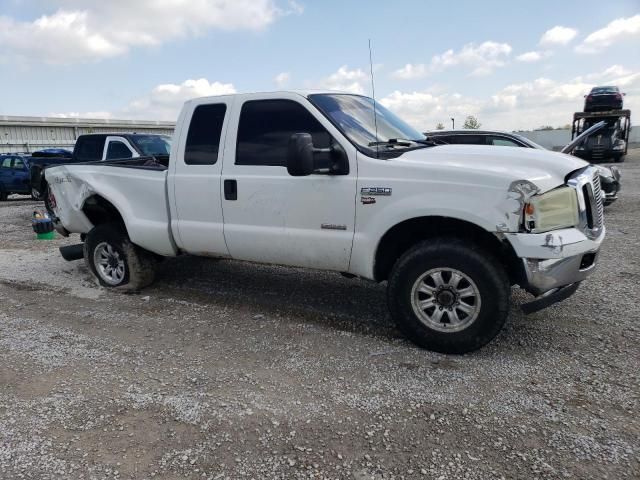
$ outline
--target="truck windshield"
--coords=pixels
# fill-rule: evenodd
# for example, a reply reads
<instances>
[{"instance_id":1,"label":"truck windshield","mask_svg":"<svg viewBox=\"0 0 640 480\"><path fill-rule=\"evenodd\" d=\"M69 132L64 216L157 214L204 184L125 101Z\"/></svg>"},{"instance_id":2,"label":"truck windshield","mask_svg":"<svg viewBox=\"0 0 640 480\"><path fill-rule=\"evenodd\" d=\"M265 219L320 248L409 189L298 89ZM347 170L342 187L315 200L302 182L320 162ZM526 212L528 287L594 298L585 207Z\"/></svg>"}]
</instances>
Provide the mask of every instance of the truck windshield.
<instances>
[{"instance_id":1,"label":"truck windshield","mask_svg":"<svg viewBox=\"0 0 640 480\"><path fill-rule=\"evenodd\" d=\"M162 135L137 135L131 137L131 140L143 156L164 156L170 154L171 146L171 137Z\"/></svg>"},{"instance_id":2,"label":"truck windshield","mask_svg":"<svg viewBox=\"0 0 640 480\"><path fill-rule=\"evenodd\" d=\"M424 147L425 136L377 102L375 102L375 119L374 115L374 100L365 96L346 94L312 94L308 98L341 132L362 151L371 156L376 156L377 152L402 149L413 147Z\"/></svg>"}]
</instances>

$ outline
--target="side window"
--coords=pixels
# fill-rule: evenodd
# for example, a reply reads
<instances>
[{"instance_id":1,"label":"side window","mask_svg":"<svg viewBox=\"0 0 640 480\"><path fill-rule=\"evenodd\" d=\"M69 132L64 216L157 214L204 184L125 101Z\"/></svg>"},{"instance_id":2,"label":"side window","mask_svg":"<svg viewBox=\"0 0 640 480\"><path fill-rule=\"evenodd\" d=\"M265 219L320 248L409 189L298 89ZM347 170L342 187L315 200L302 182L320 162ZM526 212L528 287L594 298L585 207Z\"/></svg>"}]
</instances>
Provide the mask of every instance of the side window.
<instances>
[{"instance_id":1,"label":"side window","mask_svg":"<svg viewBox=\"0 0 640 480\"><path fill-rule=\"evenodd\" d=\"M433 135L435 136L430 136L428 137L429 139L439 143L444 143L448 144L455 143L455 140L451 137L444 135Z\"/></svg>"},{"instance_id":2,"label":"side window","mask_svg":"<svg viewBox=\"0 0 640 480\"><path fill-rule=\"evenodd\" d=\"M288 100L259 100L245 102L241 111L238 132L236 158L235 164L240 165L285 166L289 140L293 133L310 133L313 139L314 146L318 148L326 148L330 146L331 140L330 134L326 130L304 107L296 102Z\"/></svg>"},{"instance_id":3,"label":"side window","mask_svg":"<svg viewBox=\"0 0 640 480\"><path fill-rule=\"evenodd\" d=\"M209 105L200 105L196 107L192 116L189 128L186 142L184 160L187 165L212 165L217 162L219 147L226 108L226 104L211 104Z\"/></svg>"},{"instance_id":4,"label":"side window","mask_svg":"<svg viewBox=\"0 0 640 480\"><path fill-rule=\"evenodd\" d=\"M486 141L485 137L481 135L462 134L455 137L455 139L452 143L460 144L481 145L485 145Z\"/></svg>"},{"instance_id":5,"label":"side window","mask_svg":"<svg viewBox=\"0 0 640 480\"><path fill-rule=\"evenodd\" d=\"M1 163L0 168L4 168L9 169L11 168L12 159L11 157L7 157L3 159Z\"/></svg>"},{"instance_id":6,"label":"side window","mask_svg":"<svg viewBox=\"0 0 640 480\"><path fill-rule=\"evenodd\" d=\"M89 161L94 161L101 160L104 146L105 137L101 136L88 136L80 139L76 147L74 156L80 160Z\"/></svg>"},{"instance_id":7,"label":"side window","mask_svg":"<svg viewBox=\"0 0 640 480\"><path fill-rule=\"evenodd\" d=\"M131 150L121 141L110 141L108 147L106 156L106 160L131 158L132 154Z\"/></svg>"},{"instance_id":8,"label":"side window","mask_svg":"<svg viewBox=\"0 0 640 480\"><path fill-rule=\"evenodd\" d=\"M14 158L13 169L16 170L23 170L25 169L25 165L23 160L20 158L16 158L18 157Z\"/></svg>"},{"instance_id":9,"label":"side window","mask_svg":"<svg viewBox=\"0 0 640 480\"><path fill-rule=\"evenodd\" d=\"M503 137L491 137L490 140L490 144L496 146L504 146L519 147L522 145L520 145L514 141Z\"/></svg>"}]
</instances>

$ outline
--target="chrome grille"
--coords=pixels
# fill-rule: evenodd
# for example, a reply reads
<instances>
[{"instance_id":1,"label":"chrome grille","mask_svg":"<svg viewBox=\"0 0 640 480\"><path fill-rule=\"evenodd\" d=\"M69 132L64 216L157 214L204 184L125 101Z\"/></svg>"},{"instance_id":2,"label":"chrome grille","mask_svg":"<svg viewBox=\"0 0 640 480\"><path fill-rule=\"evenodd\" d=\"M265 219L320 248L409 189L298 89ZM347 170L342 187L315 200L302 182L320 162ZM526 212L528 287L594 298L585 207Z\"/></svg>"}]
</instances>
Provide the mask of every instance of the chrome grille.
<instances>
[{"instance_id":1,"label":"chrome grille","mask_svg":"<svg viewBox=\"0 0 640 480\"><path fill-rule=\"evenodd\" d=\"M594 226L594 230L599 230L602 226L604 222L604 216L603 195L601 190L600 177L596 170L592 178L592 184L594 199L593 203L595 207L593 212L594 216L593 222Z\"/></svg>"},{"instance_id":2,"label":"chrome grille","mask_svg":"<svg viewBox=\"0 0 640 480\"><path fill-rule=\"evenodd\" d=\"M594 239L600 236L604 227L604 222L603 193L601 189L599 173L597 169L593 167L586 167L570 177L567 184L576 189L579 197L579 218L580 216L579 228L584 232L587 237Z\"/></svg>"}]
</instances>

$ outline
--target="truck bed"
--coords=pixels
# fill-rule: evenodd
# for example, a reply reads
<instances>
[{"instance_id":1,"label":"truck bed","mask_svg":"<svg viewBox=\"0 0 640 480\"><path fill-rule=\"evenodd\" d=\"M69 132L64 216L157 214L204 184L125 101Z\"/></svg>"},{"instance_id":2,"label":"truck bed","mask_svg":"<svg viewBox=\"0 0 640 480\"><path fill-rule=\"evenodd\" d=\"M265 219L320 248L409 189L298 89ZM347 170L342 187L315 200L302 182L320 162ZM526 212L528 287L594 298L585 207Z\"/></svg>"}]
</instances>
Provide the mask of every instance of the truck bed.
<instances>
[{"instance_id":1,"label":"truck bed","mask_svg":"<svg viewBox=\"0 0 640 480\"><path fill-rule=\"evenodd\" d=\"M144 158L69 164L47 168L44 173L55 197L56 213L66 230L72 233L86 233L92 229L93 225L87 215L85 206L107 199L120 212L127 227L127 231L132 242L150 251L163 255L175 255L177 251L171 233L167 194L167 165L148 157Z\"/></svg>"}]
</instances>

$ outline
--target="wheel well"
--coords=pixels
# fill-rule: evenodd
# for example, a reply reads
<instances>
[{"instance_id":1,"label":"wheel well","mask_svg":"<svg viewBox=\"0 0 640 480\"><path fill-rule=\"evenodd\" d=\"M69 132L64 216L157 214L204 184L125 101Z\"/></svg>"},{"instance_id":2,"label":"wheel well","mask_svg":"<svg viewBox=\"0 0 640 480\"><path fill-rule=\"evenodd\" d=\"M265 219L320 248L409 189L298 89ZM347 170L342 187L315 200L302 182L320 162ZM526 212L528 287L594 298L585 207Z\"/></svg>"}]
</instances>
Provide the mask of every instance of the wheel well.
<instances>
[{"instance_id":1,"label":"wheel well","mask_svg":"<svg viewBox=\"0 0 640 480\"><path fill-rule=\"evenodd\" d=\"M421 241L443 236L463 239L494 254L503 263L512 285L524 280L521 262L510 245L506 240L502 241L495 235L472 223L462 220L445 217L433 216L414 218L397 224L385 233L380 242L376 252L374 268L374 276L377 281L387 280L392 269L397 260L412 246Z\"/></svg>"},{"instance_id":2,"label":"wheel well","mask_svg":"<svg viewBox=\"0 0 640 480\"><path fill-rule=\"evenodd\" d=\"M82 210L85 215L94 226L110 223L115 223L121 226L126 232L126 226L124 220L116 207L110 202L104 198L98 195L93 195L86 200Z\"/></svg>"}]
</instances>

